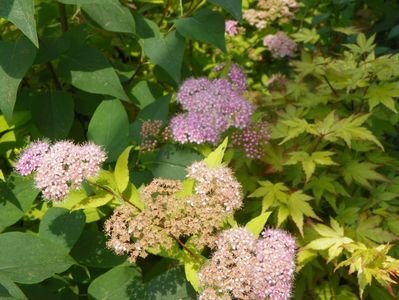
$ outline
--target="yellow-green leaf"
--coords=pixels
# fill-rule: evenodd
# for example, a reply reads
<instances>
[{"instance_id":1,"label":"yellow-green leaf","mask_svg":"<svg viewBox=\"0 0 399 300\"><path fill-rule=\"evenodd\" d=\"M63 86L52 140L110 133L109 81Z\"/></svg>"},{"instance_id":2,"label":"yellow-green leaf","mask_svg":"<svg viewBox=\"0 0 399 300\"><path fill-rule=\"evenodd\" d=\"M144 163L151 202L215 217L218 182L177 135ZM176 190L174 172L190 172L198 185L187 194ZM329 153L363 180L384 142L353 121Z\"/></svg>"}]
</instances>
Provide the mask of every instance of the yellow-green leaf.
<instances>
[{"instance_id":1,"label":"yellow-green leaf","mask_svg":"<svg viewBox=\"0 0 399 300\"><path fill-rule=\"evenodd\" d=\"M121 193L125 191L128 186L129 180L129 176L128 161L130 152L133 146L129 146L124 150L118 158L116 164L114 173L115 179L118 189Z\"/></svg>"},{"instance_id":2,"label":"yellow-green leaf","mask_svg":"<svg viewBox=\"0 0 399 300\"><path fill-rule=\"evenodd\" d=\"M265 212L251 220L247 223L245 227L252 233L253 233L256 238L258 238L266 223L268 219L271 214L271 212Z\"/></svg>"},{"instance_id":3,"label":"yellow-green leaf","mask_svg":"<svg viewBox=\"0 0 399 300\"><path fill-rule=\"evenodd\" d=\"M204 162L210 167L217 167L221 165L223 160L224 154L226 150L228 143L228 137L226 137L222 143L212 152L204 159Z\"/></svg>"}]
</instances>

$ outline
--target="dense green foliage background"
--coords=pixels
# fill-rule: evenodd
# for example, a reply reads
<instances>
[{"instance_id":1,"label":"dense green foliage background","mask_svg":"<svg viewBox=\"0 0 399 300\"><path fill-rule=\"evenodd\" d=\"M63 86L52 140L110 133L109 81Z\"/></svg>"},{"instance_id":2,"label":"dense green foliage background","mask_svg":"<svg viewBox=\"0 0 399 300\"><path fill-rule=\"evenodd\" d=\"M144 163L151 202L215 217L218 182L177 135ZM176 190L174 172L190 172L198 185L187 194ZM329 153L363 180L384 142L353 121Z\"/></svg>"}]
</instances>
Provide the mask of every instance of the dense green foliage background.
<instances>
[{"instance_id":1,"label":"dense green foliage background","mask_svg":"<svg viewBox=\"0 0 399 300\"><path fill-rule=\"evenodd\" d=\"M256 106L255 119L267 120L272 126L272 135L261 160L248 159L242 150L227 148L223 159L234 171L245 192L244 206L226 226L247 225L257 233L265 226L284 228L294 234L300 247L293 299L397 299L397 277L399 273L399 181L398 140L399 56L399 5L397 1L369 0L306 0L298 2L299 8L291 22L274 22L262 30L251 26L242 18L242 11L256 6L256 1L246 0L2 0L0 6L0 220L0 299L196 299L198 269L186 257L177 259L176 253L157 253L131 266L123 256L117 256L105 247L103 222L120 202L121 195L135 201L136 189L156 177L184 179L186 166L208 155L216 147L209 145L181 145L172 142L161 145L153 152L140 152L142 122L148 120L162 120L166 123L179 108L175 101L175 93L186 77L216 76L212 69L218 64L235 62L243 67L248 77L247 99ZM54 140L69 139L79 142L90 140L105 147L109 156L99 181L110 187L116 194L88 188L72 192L65 202L54 204L43 201L31 178L21 177L13 172L14 161L29 142L42 138ZM273 58L262 42L263 36L282 30L299 44L295 58ZM225 35L225 20L236 19L245 30L234 36ZM274 87L269 80L276 72L286 76L281 86ZM184 256L185 249L177 249Z\"/></svg>"}]
</instances>

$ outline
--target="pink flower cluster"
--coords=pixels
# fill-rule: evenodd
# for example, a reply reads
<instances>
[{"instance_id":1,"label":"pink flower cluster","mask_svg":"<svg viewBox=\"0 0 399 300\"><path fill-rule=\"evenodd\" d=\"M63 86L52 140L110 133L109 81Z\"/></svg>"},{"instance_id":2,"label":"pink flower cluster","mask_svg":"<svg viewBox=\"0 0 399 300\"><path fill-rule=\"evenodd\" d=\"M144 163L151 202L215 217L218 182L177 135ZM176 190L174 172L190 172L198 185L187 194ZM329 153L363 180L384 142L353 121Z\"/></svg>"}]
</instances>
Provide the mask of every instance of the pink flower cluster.
<instances>
[{"instance_id":1,"label":"pink flower cluster","mask_svg":"<svg viewBox=\"0 0 399 300\"><path fill-rule=\"evenodd\" d=\"M180 103L185 112L177 115L171 120L170 127L174 139L182 144L187 143L195 143L200 144L208 142L213 143L217 143L222 133L232 126L238 128L245 128L248 124L253 111L252 105L241 97L241 92L245 85L237 71L234 71L230 81L226 79L220 79L210 80L206 78L190 79L186 80L180 88L177 94L177 102Z\"/></svg>"},{"instance_id":2,"label":"pink flower cluster","mask_svg":"<svg viewBox=\"0 0 399 300\"><path fill-rule=\"evenodd\" d=\"M284 32L280 31L273 35L268 35L264 37L263 41L263 45L267 47L271 53L273 58L293 57L297 46L295 42L287 36Z\"/></svg>"},{"instance_id":3,"label":"pink flower cluster","mask_svg":"<svg viewBox=\"0 0 399 300\"><path fill-rule=\"evenodd\" d=\"M279 21L279 23L287 23L291 19L292 19L299 7L298 3L294 0L259 0L257 3L256 9L249 9L245 11L243 17L249 24L254 26L259 29L263 29L275 21Z\"/></svg>"},{"instance_id":4,"label":"pink flower cluster","mask_svg":"<svg viewBox=\"0 0 399 300\"><path fill-rule=\"evenodd\" d=\"M234 36L238 34L238 30L237 26L238 22L233 20L226 20L225 23L225 32L230 36Z\"/></svg>"},{"instance_id":5,"label":"pink flower cluster","mask_svg":"<svg viewBox=\"0 0 399 300\"><path fill-rule=\"evenodd\" d=\"M219 299L228 300L236 299L273 300L288 300L291 295L292 285L295 269L295 258L297 249L295 241L290 234L284 231L276 229L268 229L263 232L261 239L256 240L250 232L244 228L237 228L224 231L219 236L216 242L216 250L210 260L202 269L199 274L200 283L203 290L199 298L201 300L215 300Z\"/></svg>"},{"instance_id":6,"label":"pink flower cluster","mask_svg":"<svg viewBox=\"0 0 399 300\"><path fill-rule=\"evenodd\" d=\"M15 167L17 172L24 176L36 172L34 179L36 185L42 192L44 197L53 201L60 201L66 197L70 189L78 189L83 181L88 178L98 175L100 168L106 157L105 152L98 146L92 143L87 143L80 146L68 141L60 141L52 145L46 142L39 141L33 143L21 153Z\"/></svg>"},{"instance_id":7,"label":"pink flower cluster","mask_svg":"<svg viewBox=\"0 0 399 300\"><path fill-rule=\"evenodd\" d=\"M263 121L259 121L257 122L251 123L248 127L240 131L234 132L231 137L232 137L232 146L236 148L240 148L242 147L245 151L247 157L255 159L261 159L264 151L264 146L268 144L271 136L271 130L270 126L267 122Z\"/></svg>"}]
</instances>

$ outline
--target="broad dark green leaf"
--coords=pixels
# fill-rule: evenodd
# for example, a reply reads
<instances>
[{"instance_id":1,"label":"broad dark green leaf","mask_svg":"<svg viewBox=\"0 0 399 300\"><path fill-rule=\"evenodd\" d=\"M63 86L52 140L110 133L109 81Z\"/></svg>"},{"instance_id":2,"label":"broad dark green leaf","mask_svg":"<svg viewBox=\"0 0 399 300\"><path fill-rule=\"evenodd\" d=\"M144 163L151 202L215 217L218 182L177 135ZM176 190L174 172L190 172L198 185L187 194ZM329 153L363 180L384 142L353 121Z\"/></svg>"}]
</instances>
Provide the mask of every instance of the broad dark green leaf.
<instances>
[{"instance_id":1,"label":"broad dark green leaf","mask_svg":"<svg viewBox=\"0 0 399 300\"><path fill-rule=\"evenodd\" d=\"M147 81L144 80L139 82L134 86L130 92L131 97L139 104L137 106L141 109L152 103L158 98L162 96L162 88L158 85L154 83Z\"/></svg>"},{"instance_id":2,"label":"broad dark green leaf","mask_svg":"<svg viewBox=\"0 0 399 300\"><path fill-rule=\"evenodd\" d=\"M107 239L103 232L100 232L93 224L92 226L84 230L78 241L75 245L71 252L71 256L79 263L89 267L102 268L110 268L120 264L127 260L127 256L119 256L117 255L106 247L106 241Z\"/></svg>"},{"instance_id":3,"label":"broad dark green leaf","mask_svg":"<svg viewBox=\"0 0 399 300\"><path fill-rule=\"evenodd\" d=\"M127 299L135 300L140 299L146 299L144 296L144 285L142 281L141 273L137 267L133 266L119 266L110 270L104 274L96 278L90 285L88 289L88 292L90 299L124 300Z\"/></svg>"},{"instance_id":4,"label":"broad dark green leaf","mask_svg":"<svg viewBox=\"0 0 399 300\"><path fill-rule=\"evenodd\" d=\"M186 279L184 271L180 268L176 268L167 271L161 275L153 279L147 283L146 288L146 300L163 300L186 299L196 299L195 291L191 286Z\"/></svg>"},{"instance_id":5,"label":"broad dark green leaf","mask_svg":"<svg viewBox=\"0 0 399 300\"><path fill-rule=\"evenodd\" d=\"M96 94L110 95L120 99L128 101L129 100L123 88L115 71L98 48L83 44L77 44L72 47L62 56L58 70L59 74L65 81L69 82L74 86L84 91Z\"/></svg>"},{"instance_id":6,"label":"broad dark green leaf","mask_svg":"<svg viewBox=\"0 0 399 300\"><path fill-rule=\"evenodd\" d=\"M43 135L53 140L62 139L67 137L72 126L74 118L74 102L72 98L68 93L60 91L50 91L49 93L33 97L31 109L33 121Z\"/></svg>"},{"instance_id":7,"label":"broad dark green leaf","mask_svg":"<svg viewBox=\"0 0 399 300\"><path fill-rule=\"evenodd\" d=\"M0 98L0 109L8 120L11 121L12 114L15 104L18 87L22 79L27 71L31 66L34 60L36 54L36 50L33 44L27 38L21 38L13 43L0 41L0 92L1 90Z\"/></svg>"},{"instance_id":8,"label":"broad dark green leaf","mask_svg":"<svg viewBox=\"0 0 399 300\"><path fill-rule=\"evenodd\" d=\"M175 30L164 37L158 37L150 38L142 40L144 53L150 58L151 62L162 67L178 84L181 79L181 71L183 59L184 51L184 40Z\"/></svg>"},{"instance_id":9,"label":"broad dark green leaf","mask_svg":"<svg viewBox=\"0 0 399 300\"><path fill-rule=\"evenodd\" d=\"M39 237L46 240L58 245L61 249L62 247L67 254L70 251L79 238L82 232L85 225L85 216L82 211L78 211L70 212L66 209L57 207L53 207L48 210L44 216L40 223L39 230Z\"/></svg>"},{"instance_id":10,"label":"broad dark green leaf","mask_svg":"<svg viewBox=\"0 0 399 300\"><path fill-rule=\"evenodd\" d=\"M123 106L119 100L104 100L97 108L89 124L88 131L88 138L98 144L104 146L108 154L108 161L115 161L119 155L128 145L129 131L129 123L127 114Z\"/></svg>"},{"instance_id":11,"label":"broad dark green leaf","mask_svg":"<svg viewBox=\"0 0 399 300\"><path fill-rule=\"evenodd\" d=\"M31 284L40 282L45 279L50 277L57 273L60 273L68 269L75 261L65 253L64 249L55 244L42 239L32 234L19 232L9 232L0 235L0 274L6 276L11 280L18 283L22 283Z\"/></svg>"},{"instance_id":12,"label":"broad dark green leaf","mask_svg":"<svg viewBox=\"0 0 399 300\"><path fill-rule=\"evenodd\" d=\"M58 2L66 4L78 5L91 4L97 3L98 4L112 2L115 0L57 0Z\"/></svg>"},{"instance_id":13,"label":"broad dark green leaf","mask_svg":"<svg viewBox=\"0 0 399 300\"><path fill-rule=\"evenodd\" d=\"M147 163L153 168L151 170L155 177L165 178L170 179L184 179L186 175L186 167L190 166L193 162L198 161L204 159L201 155L193 150L188 148L178 147L174 145L164 145L160 150L157 156L155 161Z\"/></svg>"},{"instance_id":14,"label":"broad dark green leaf","mask_svg":"<svg viewBox=\"0 0 399 300\"><path fill-rule=\"evenodd\" d=\"M241 21L242 17L242 0L207 0L210 2L216 5L218 5L225 9L227 11L236 19L240 21Z\"/></svg>"},{"instance_id":15,"label":"broad dark green leaf","mask_svg":"<svg viewBox=\"0 0 399 300\"><path fill-rule=\"evenodd\" d=\"M136 33L138 37L144 39L156 37L158 38L161 37L160 29L159 28L157 24L149 19L145 18L140 14L134 10L133 14L135 22Z\"/></svg>"},{"instance_id":16,"label":"broad dark green leaf","mask_svg":"<svg viewBox=\"0 0 399 300\"><path fill-rule=\"evenodd\" d=\"M177 31L183 36L189 39L201 41L209 43L214 46L220 48L224 52L226 52L225 37L225 22L223 17L217 12L204 8L197 12L193 17L178 19L173 22L176 24Z\"/></svg>"},{"instance_id":17,"label":"broad dark green leaf","mask_svg":"<svg viewBox=\"0 0 399 300\"><path fill-rule=\"evenodd\" d=\"M35 45L37 47L39 46L37 34L36 29L36 25L34 17L34 5L33 0L1 0L0 11L0 16L8 20L17 26Z\"/></svg>"},{"instance_id":18,"label":"broad dark green leaf","mask_svg":"<svg viewBox=\"0 0 399 300\"><path fill-rule=\"evenodd\" d=\"M9 279L6 277L2 275L0 275L0 299L5 300L19 299L22 300L28 299L21 290L18 286Z\"/></svg>"},{"instance_id":19,"label":"broad dark green leaf","mask_svg":"<svg viewBox=\"0 0 399 300\"><path fill-rule=\"evenodd\" d=\"M34 188L33 181L31 178L23 177L16 174L13 174L8 177L7 182L8 183L0 182L0 230L17 222L31 206L39 191Z\"/></svg>"},{"instance_id":20,"label":"broad dark green leaf","mask_svg":"<svg viewBox=\"0 0 399 300\"><path fill-rule=\"evenodd\" d=\"M135 33L135 22L131 13L128 7L124 6L118 0L108 1L106 3L102 2L86 4L82 4L81 7L89 17L104 29L109 31L131 33Z\"/></svg>"}]
</instances>

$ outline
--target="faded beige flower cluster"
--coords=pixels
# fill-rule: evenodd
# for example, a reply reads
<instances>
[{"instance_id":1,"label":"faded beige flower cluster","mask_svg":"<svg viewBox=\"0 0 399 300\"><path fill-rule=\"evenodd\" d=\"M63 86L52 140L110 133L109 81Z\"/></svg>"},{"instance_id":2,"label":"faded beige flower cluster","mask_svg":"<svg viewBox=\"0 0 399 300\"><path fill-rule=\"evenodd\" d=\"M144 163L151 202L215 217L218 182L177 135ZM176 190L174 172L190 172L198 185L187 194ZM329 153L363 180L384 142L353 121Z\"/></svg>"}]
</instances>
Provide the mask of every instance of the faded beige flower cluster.
<instances>
[{"instance_id":1,"label":"faded beige flower cluster","mask_svg":"<svg viewBox=\"0 0 399 300\"><path fill-rule=\"evenodd\" d=\"M141 191L141 200L145 205L144 210L140 211L136 208L126 204L119 206L105 224L105 231L109 238L107 246L112 249L118 254L128 254L130 262L135 262L138 257L146 257L149 252L157 252L161 250L170 250L176 241L189 238L191 243L200 248L204 246L214 246L215 239L225 219L233 214L242 204L241 186L234 177L230 169L223 166L211 168L207 166L205 162L196 162L187 169L187 178L194 183L193 193L187 193L183 188L181 181L175 180L155 179Z\"/></svg>"}]
</instances>

